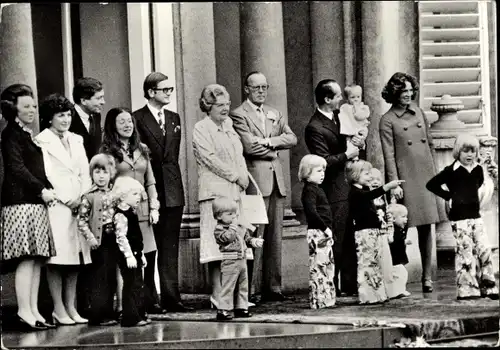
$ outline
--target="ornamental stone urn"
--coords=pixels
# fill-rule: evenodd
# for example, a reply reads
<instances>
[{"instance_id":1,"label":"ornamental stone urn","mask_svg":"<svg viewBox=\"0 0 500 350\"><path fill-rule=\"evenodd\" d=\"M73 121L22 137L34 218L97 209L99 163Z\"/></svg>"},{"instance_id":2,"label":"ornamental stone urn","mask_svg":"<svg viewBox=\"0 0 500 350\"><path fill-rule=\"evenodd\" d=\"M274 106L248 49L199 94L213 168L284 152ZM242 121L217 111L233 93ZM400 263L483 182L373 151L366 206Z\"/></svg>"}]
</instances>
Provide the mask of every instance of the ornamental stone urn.
<instances>
[{"instance_id":1,"label":"ornamental stone urn","mask_svg":"<svg viewBox=\"0 0 500 350\"><path fill-rule=\"evenodd\" d=\"M438 120L432 125L431 130L448 130L463 129L466 125L462 121L458 120L457 116L457 112L465 108L461 100L454 98L447 94L442 96L440 100L433 102L430 109L438 114Z\"/></svg>"}]
</instances>

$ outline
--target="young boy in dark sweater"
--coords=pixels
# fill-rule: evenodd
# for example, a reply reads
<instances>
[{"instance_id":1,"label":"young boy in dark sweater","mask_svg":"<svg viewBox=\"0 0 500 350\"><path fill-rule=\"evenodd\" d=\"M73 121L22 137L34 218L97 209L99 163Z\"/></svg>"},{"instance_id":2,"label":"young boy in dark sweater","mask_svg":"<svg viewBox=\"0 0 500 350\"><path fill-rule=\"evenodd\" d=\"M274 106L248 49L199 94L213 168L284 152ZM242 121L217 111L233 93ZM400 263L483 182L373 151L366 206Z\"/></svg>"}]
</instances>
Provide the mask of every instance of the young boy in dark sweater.
<instances>
[{"instance_id":1,"label":"young boy in dark sweater","mask_svg":"<svg viewBox=\"0 0 500 350\"><path fill-rule=\"evenodd\" d=\"M480 215L480 204L478 192L484 181L484 175L482 167L477 163L479 147L479 141L475 136L468 134L461 134L456 139L453 151L454 162L447 166L427 183L427 189L447 201L450 209L448 214L454 236L456 240L456 253L455 262L457 290L457 300L487 297L498 300L498 289L494 275L491 250L484 228L483 220Z\"/></svg>"}]
</instances>

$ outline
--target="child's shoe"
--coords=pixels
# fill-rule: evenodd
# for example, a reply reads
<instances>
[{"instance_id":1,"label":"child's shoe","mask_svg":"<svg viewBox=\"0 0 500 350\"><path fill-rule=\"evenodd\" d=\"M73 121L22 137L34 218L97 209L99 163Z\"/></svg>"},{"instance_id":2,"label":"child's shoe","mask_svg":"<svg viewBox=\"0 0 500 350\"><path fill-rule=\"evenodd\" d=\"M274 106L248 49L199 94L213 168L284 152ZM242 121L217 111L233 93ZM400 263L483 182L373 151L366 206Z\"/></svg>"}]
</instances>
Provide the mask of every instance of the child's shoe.
<instances>
[{"instance_id":1,"label":"child's shoe","mask_svg":"<svg viewBox=\"0 0 500 350\"><path fill-rule=\"evenodd\" d=\"M471 295L467 296L459 296L458 295L457 300L473 300L481 298L481 296L474 295Z\"/></svg>"},{"instance_id":2,"label":"child's shoe","mask_svg":"<svg viewBox=\"0 0 500 350\"><path fill-rule=\"evenodd\" d=\"M229 311L223 310L218 310L217 313L216 319L220 321L225 321L234 319L233 318L233 317Z\"/></svg>"},{"instance_id":3,"label":"child's shoe","mask_svg":"<svg viewBox=\"0 0 500 350\"><path fill-rule=\"evenodd\" d=\"M484 279L481 282L481 287L484 288L494 288L496 286L496 282L494 280Z\"/></svg>"},{"instance_id":4,"label":"child's shoe","mask_svg":"<svg viewBox=\"0 0 500 350\"><path fill-rule=\"evenodd\" d=\"M499 298L499 294L497 293L488 293L490 294L486 294L482 295L482 297L489 298L493 300L498 300Z\"/></svg>"},{"instance_id":5,"label":"child's shoe","mask_svg":"<svg viewBox=\"0 0 500 350\"><path fill-rule=\"evenodd\" d=\"M248 310L244 309L236 309L234 312L234 317L237 318L248 318L252 316L252 315Z\"/></svg>"},{"instance_id":6,"label":"child's shoe","mask_svg":"<svg viewBox=\"0 0 500 350\"><path fill-rule=\"evenodd\" d=\"M411 295L411 292L405 290L402 294L404 297L407 297Z\"/></svg>"}]
</instances>

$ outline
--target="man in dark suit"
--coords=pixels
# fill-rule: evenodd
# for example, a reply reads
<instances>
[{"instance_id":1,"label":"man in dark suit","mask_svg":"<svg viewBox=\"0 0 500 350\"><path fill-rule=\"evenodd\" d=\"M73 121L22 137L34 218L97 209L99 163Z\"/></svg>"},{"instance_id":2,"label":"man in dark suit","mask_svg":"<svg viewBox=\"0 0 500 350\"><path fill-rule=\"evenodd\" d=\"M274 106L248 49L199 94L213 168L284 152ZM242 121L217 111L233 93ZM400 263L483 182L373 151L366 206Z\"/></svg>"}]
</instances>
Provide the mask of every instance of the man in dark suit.
<instances>
[{"instance_id":1,"label":"man in dark suit","mask_svg":"<svg viewBox=\"0 0 500 350\"><path fill-rule=\"evenodd\" d=\"M248 169L254 178L264 198L269 220L269 225L259 225L257 236L264 238L264 245L262 250L255 250L255 258L251 282L256 295L252 297L252 302L259 302L258 295L262 290L262 301L282 301L286 299L281 290L282 234L284 210L284 202L286 194L285 179L283 173L280 151L292 148L297 142L297 137L290 128L281 112L265 103L267 95L268 85L266 77L261 72L252 72L247 75L244 88L247 98L241 105L230 112L234 128L241 137ZM262 273L262 286L260 286L261 274ZM260 258L263 260L261 265Z\"/></svg>"},{"instance_id":2,"label":"man in dark suit","mask_svg":"<svg viewBox=\"0 0 500 350\"><path fill-rule=\"evenodd\" d=\"M102 141L101 122L101 113L105 104L103 87L101 82L93 78L88 77L84 77L77 80L73 89L73 99L75 104L75 108L72 112L72 121L69 130L83 137L84 143L84 147L89 162L93 156L98 153Z\"/></svg>"},{"instance_id":3,"label":"man in dark suit","mask_svg":"<svg viewBox=\"0 0 500 350\"><path fill-rule=\"evenodd\" d=\"M358 145L362 144L362 141L355 137L352 144L346 142L346 137L340 134L340 128L338 115L342 94L339 84L335 80L327 79L319 82L315 90L315 97L318 107L305 129L305 141L310 153L323 157L327 162L324 181L321 186L325 192L331 207L333 220L335 272L334 283L338 294L355 295L357 291L357 281L356 277L357 261L354 236L349 224L349 210L348 202L349 186L345 179L345 165L347 161L359 155ZM339 289L339 273L340 275L341 289Z\"/></svg>"},{"instance_id":4,"label":"man in dark suit","mask_svg":"<svg viewBox=\"0 0 500 350\"><path fill-rule=\"evenodd\" d=\"M186 311L192 309L182 304L179 290L178 273L178 255L179 237L184 204L184 192L180 168L178 163L181 138L181 127L179 114L166 110L165 106L170 103L170 97L174 88L170 84L166 75L158 72L152 72L145 78L143 86L144 97L149 101L144 107L133 112L141 140L148 146L151 152L151 163L156 182L160 211L159 221L154 227L155 238L158 250L158 264L161 298L161 307L169 311Z\"/></svg>"}]
</instances>

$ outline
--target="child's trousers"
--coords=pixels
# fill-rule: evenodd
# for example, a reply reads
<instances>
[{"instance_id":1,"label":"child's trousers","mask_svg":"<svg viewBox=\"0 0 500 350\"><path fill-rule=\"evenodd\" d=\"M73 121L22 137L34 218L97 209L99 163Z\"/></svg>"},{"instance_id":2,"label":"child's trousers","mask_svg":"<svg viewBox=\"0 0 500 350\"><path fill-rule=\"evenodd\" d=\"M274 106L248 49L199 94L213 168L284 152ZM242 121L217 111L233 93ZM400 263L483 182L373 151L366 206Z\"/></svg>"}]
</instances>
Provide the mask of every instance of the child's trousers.
<instances>
[{"instance_id":1,"label":"child's trousers","mask_svg":"<svg viewBox=\"0 0 500 350\"><path fill-rule=\"evenodd\" d=\"M307 240L309 247L309 303L311 308L316 309L334 306L336 301L336 292L333 280L335 273L335 268L333 252L333 239L329 237L322 231L318 229L307 229Z\"/></svg>"},{"instance_id":2,"label":"child's trousers","mask_svg":"<svg viewBox=\"0 0 500 350\"><path fill-rule=\"evenodd\" d=\"M103 231L101 245L96 249L91 251L91 255L92 263L89 272L89 289L90 307L88 313L89 323L94 324L98 324L103 321L115 319L113 306L114 296L116 289L116 269L119 251L117 246L114 232L108 233Z\"/></svg>"},{"instance_id":3,"label":"child's trousers","mask_svg":"<svg viewBox=\"0 0 500 350\"><path fill-rule=\"evenodd\" d=\"M379 229L364 229L355 232L355 238L357 254L358 271L357 275L358 285L358 297L361 304L384 302L387 298L382 272L379 235L380 233Z\"/></svg>"},{"instance_id":4,"label":"child's trousers","mask_svg":"<svg viewBox=\"0 0 500 350\"><path fill-rule=\"evenodd\" d=\"M134 326L140 321L146 318L146 313L144 301L144 286L142 272L142 252L134 252L134 256L137 261L137 268L127 268L126 259L122 256L119 261L119 265L123 280L122 307L122 315L121 326Z\"/></svg>"},{"instance_id":5,"label":"child's trousers","mask_svg":"<svg viewBox=\"0 0 500 350\"><path fill-rule=\"evenodd\" d=\"M239 309L248 310L248 281L247 262L245 258L242 259L223 259L221 262L221 282L222 286L219 297L219 309L229 311L235 309Z\"/></svg>"},{"instance_id":6,"label":"child's trousers","mask_svg":"<svg viewBox=\"0 0 500 350\"><path fill-rule=\"evenodd\" d=\"M498 288L495 281L493 265L491 257L491 250L486 233L485 234L482 217L475 219L468 219L451 222L452 231L456 240L456 250L455 261L457 292L457 297L485 296L491 294L498 294Z\"/></svg>"}]
</instances>

